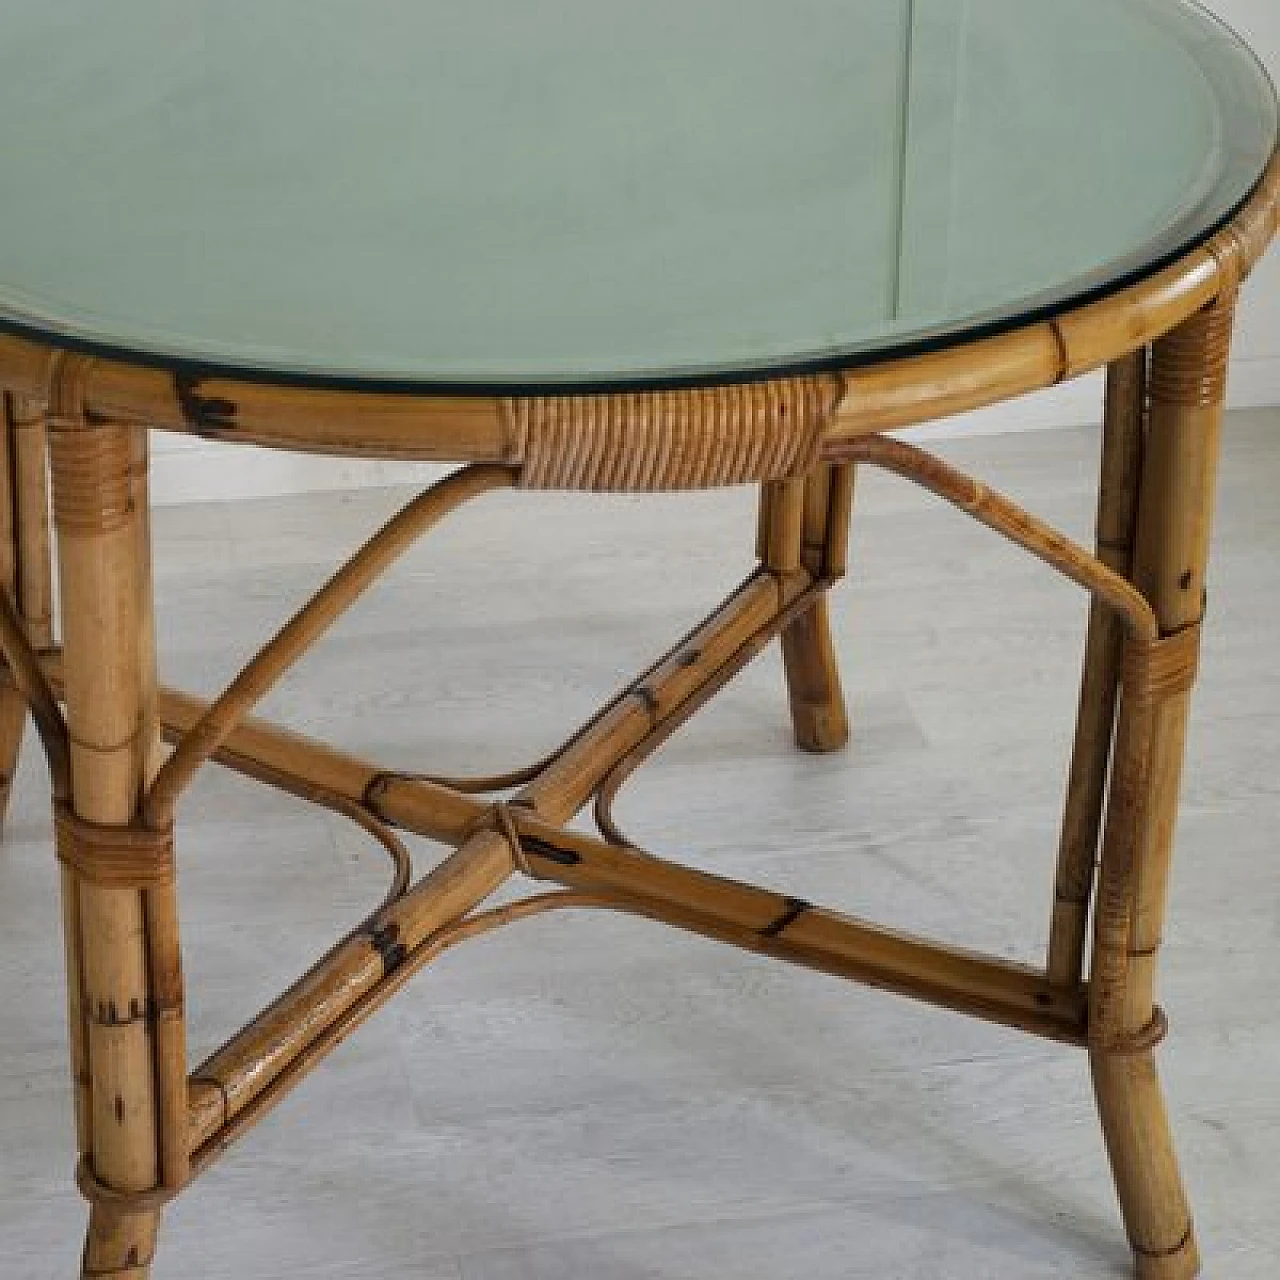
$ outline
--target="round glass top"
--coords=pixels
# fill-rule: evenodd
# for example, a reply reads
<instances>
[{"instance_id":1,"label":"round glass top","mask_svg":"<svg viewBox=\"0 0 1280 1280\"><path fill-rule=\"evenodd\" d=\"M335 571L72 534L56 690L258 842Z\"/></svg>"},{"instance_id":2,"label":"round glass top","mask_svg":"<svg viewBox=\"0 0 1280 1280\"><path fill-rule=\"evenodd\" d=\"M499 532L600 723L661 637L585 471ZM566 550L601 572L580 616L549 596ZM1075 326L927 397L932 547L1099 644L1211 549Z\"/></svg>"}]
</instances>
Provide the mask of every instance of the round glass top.
<instances>
[{"instance_id":1,"label":"round glass top","mask_svg":"<svg viewBox=\"0 0 1280 1280\"><path fill-rule=\"evenodd\" d=\"M848 365L970 338L1104 292L1168 262L1217 229L1252 192L1277 143L1276 97L1259 63L1223 25L1183 0L363 0L0 0L0 327L129 360L208 373L396 389L523 391L725 380Z\"/></svg>"}]
</instances>

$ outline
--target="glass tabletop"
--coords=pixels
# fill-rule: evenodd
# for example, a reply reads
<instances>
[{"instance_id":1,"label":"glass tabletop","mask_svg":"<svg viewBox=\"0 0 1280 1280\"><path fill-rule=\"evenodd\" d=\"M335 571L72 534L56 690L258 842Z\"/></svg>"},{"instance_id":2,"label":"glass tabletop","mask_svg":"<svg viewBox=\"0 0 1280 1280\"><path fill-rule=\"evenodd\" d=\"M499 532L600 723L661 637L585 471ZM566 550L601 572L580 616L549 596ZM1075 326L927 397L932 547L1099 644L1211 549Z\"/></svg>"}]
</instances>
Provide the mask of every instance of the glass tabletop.
<instances>
[{"instance_id":1,"label":"glass tabletop","mask_svg":"<svg viewBox=\"0 0 1280 1280\"><path fill-rule=\"evenodd\" d=\"M69 346L188 371L403 390L530 391L728 380L855 364L966 339L1108 291L1168 262L1217 229L1252 192L1277 142L1276 97L1259 63L1223 25L1182 0L283 0L0 0L0 327Z\"/></svg>"}]
</instances>

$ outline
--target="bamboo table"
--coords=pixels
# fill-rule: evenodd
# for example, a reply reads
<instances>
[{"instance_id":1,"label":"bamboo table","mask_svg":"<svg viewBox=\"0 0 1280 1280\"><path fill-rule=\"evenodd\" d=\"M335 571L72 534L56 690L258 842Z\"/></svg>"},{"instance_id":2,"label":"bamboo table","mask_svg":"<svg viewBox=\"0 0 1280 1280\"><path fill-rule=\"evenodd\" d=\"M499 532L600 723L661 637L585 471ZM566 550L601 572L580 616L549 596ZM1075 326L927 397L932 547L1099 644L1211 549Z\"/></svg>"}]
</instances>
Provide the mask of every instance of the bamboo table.
<instances>
[{"instance_id":1,"label":"bamboo table","mask_svg":"<svg viewBox=\"0 0 1280 1280\"><path fill-rule=\"evenodd\" d=\"M1142 1277L1180 1280L1198 1271L1197 1249L1154 1066L1167 1022L1153 999L1189 698L1196 671L1219 432L1236 291L1276 231L1280 200L1275 101L1263 71L1231 34L1182 0L753 4L560 0L534 6L419 5L75 0L58 6L0 3L0 377L4 406L1 764L9 775L29 707L49 759L62 887L80 1188L92 1206L83 1275L138 1280L150 1273L160 1212L348 1034L447 947L542 911L615 909L1087 1049L1122 1210ZM898 932L653 857L618 831L610 806L629 775L765 646L781 640L798 745L836 750L848 734L823 594L842 576L856 465L886 467L952 503L1086 591L1093 600L1045 967L1032 969ZM757 565L721 608L620 693L548 760L508 777L462 781L390 770L252 717L254 706L402 552L461 504L501 488L650 492L736 484L761 486ZM154 430L317 453L463 463L375 534L211 702L159 686L152 629L147 440ZM176 901L175 814L192 777L211 760L346 816L386 849L395 871L388 899L277 1000L201 1065L188 1069ZM889 431L1038 390L1105 366L1108 371L1096 548L1088 549ZM47 440L61 602L54 643L45 491ZM556 887L499 908L485 901L514 875ZM415 880L403 832L451 849ZM600 837L564 829L593 800Z\"/></svg>"}]
</instances>

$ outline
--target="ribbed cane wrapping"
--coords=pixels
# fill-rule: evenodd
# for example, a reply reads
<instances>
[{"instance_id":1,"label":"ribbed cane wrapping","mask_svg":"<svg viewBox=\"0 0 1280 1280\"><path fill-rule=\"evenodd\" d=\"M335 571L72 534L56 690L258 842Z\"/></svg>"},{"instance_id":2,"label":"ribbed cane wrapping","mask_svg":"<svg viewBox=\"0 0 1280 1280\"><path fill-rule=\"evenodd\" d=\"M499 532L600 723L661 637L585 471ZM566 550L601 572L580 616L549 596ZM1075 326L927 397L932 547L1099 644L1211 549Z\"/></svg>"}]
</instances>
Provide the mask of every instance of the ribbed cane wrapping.
<instances>
[{"instance_id":1,"label":"ribbed cane wrapping","mask_svg":"<svg viewBox=\"0 0 1280 1280\"><path fill-rule=\"evenodd\" d=\"M98 826L78 817L66 805L58 805L55 810L57 859L73 869L80 879L107 888L144 890L172 884L174 879L174 843L172 829L153 831L139 826L119 827Z\"/></svg>"},{"instance_id":2,"label":"ribbed cane wrapping","mask_svg":"<svg viewBox=\"0 0 1280 1280\"><path fill-rule=\"evenodd\" d=\"M774 480L806 473L817 463L823 428L839 404L844 385L837 376L818 376L731 387L608 395L510 399L505 405L523 461L520 486L531 489L647 492L696 489Z\"/></svg>"},{"instance_id":3,"label":"ribbed cane wrapping","mask_svg":"<svg viewBox=\"0 0 1280 1280\"><path fill-rule=\"evenodd\" d=\"M1204 408L1222 403L1225 393L1234 315L1234 298L1223 299L1185 322L1155 344L1150 377L1150 397L1153 402L1189 407Z\"/></svg>"},{"instance_id":4,"label":"ribbed cane wrapping","mask_svg":"<svg viewBox=\"0 0 1280 1280\"><path fill-rule=\"evenodd\" d=\"M1198 623L1144 647L1132 644L1126 647L1122 671L1122 682L1126 695L1144 702L1157 703L1178 694L1190 691L1198 675L1201 628Z\"/></svg>"},{"instance_id":5,"label":"ribbed cane wrapping","mask_svg":"<svg viewBox=\"0 0 1280 1280\"><path fill-rule=\"evenodd\" d=\"M131 444L129 428L115 424L89 427L51 418L49 438L50 461L53 478L53 507L57 528L63 532L86 534L111 532L121 527L129 515L131 503Z\"/></svg>"}]
</instances>

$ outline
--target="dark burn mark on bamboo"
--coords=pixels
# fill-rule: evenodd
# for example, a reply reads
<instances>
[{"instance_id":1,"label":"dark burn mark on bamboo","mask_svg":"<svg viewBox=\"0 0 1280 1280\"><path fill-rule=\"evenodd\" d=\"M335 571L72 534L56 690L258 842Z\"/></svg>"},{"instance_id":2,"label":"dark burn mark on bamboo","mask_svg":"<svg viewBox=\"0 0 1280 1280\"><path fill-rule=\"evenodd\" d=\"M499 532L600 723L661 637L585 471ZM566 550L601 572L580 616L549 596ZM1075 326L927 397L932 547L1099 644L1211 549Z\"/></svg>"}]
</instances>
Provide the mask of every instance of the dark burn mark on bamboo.
<instances>
[{"instance_id":1,"label":"dark burn mark on bamboo","mask_svg":"<svg viewBox=\"0 0 1280 1280\"><path fill-rule=\"evenodd\" d=\"M407 947L400 941L398 924L390 923L371 932L369 936L371 945L381 958L384 974L388 976L395 972L407 959Z\"/></svg>"},{"instance_id":2,"label":"dark burn mark on bamboo","mask_svg":"<svg viewBox=\"0 0 1280 1280\"><path fill-rule=\"evenodd\" d=\"M117 1124L123 1126L126 1118L126 1110L123 1098L117 1094L114 1099L114 1113Z\"/></svg>"},{"instance_id":3,"label":"dark burn mark on bamboo","mask_svg":"<svg viewBox=\"0 0 1280 1280\"><path fill-rule=\"evenodd\" d=\"M804 900L795 898L787 898L787 910L775 921L760 931L760 936L766 938L777 938L803 915L813 909L813 904Z\"/></svg>"},{"instance_id":4,"label":"dark burn mark on bamboo","mask_svg":"<svg viewBox=\"0 0 1280 1280\"><path fill-rule=\"evenodd\" d=\"M521 842L526 853L541 857L564 866L571 866L578 865L581 861L580 855L573 851L556 846L543 839L537 837L523 836Z\"/></svg>"},{"instance_id":5,"label":"dark burn mark on bamboo","mask_svg":"<svg viewBox=\"0 0 1280 1280\"><path fill-rule=\"evenodd\" d=\"M124 1012L115 1001L100 1001L93 1008L90 1015L95 1022L104 1027L121 1027L142 1022L151 1023L157 1020L158 1008L150 999L132 999Z\"/></svg>"},{"instance_id":6,"label":"dark burn mark on bamboo","mask_svg":"<svg viewBox=\"0 0 1280 1280\"><path fill-rule=\"evenodd\" d=\"M635 687L633 693L651 715L656 715L660 709L660 702L656 693L649 686L641 684Z\"/></svg>"},{"instance_id":7,"label":"dark burn mark on bamboo","mask_svg":"<svg viewBox=\"0 0 1280 1280\"><path fill-rule=\"evenodd\" d=\"M1182 575L1179 581L1179 585L1183 591L1188 591L1192 588L1194 581L1194 575L1191 570L1187 570Z\"/></svg>"},{"instance_id":8,"label":"dark burn mark on bamboo","mask_svg":"<svg viewBox=\"0 0 1280 1280\"><path fill-rule=\"evenodd\" d=\"M176 374L174 380L175 393L185 421L196 434L221 434L234 430L236 425L237 405L227 398L203 396L200 392L201 380L188 374Z\"/></svg>"},{"instance_id":9,"label":"dark burn mark on bamboo","mask_svg":"<svg viewBox=\"0 0 1280 1280\"><path fill-rule=\"evenodd\" d=\"M702 650L695 648L686 651L679 657L679 666L685 669L689 669L697 665L702 657Z\"/></svg>"}]
</instances>

